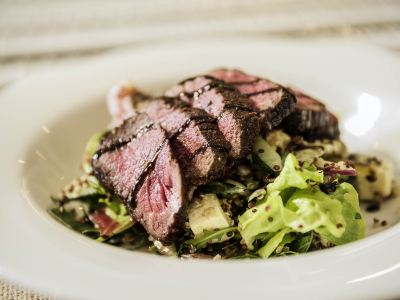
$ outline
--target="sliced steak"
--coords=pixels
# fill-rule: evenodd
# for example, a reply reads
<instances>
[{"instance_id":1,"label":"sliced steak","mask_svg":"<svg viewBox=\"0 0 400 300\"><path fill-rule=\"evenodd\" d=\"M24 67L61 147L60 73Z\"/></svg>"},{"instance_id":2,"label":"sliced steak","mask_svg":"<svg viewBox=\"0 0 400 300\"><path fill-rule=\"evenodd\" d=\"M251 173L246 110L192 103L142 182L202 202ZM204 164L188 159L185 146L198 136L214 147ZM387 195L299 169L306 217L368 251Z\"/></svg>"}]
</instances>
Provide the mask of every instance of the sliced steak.
<instances>
[{"instance_id":1,"label":"sliced steak","mask_svg":"<svg viewBox=\"0 0 400 300\"><path fill-rule=\"evenodd\" d=\"M298 90L291 88L291 92L295 94L297 99L296 109L289 117L285 119L282 125L284 130L288 133L294 135L301 135L306 139L312 141L318 139L335 139L339 137L340 133L338 125L338 120L332 113L328 111L325 105L311 96L305 94Z\"/></svg>"},{"instance_id":2,"label":"sliced steak","mask_svg":"<svg viewBox=\"0 0 400 300\"><path fill-rule=\"evenodd\" d=\"M183 209L186 203L185 190L179 165L172 151L170 143L165 132L159 125L155 123L145 114L140 114L124 121L122 125L109 133L103 140L99 149L94 156L92 162L94 173L103 186L120 197L129 210L133 218L141 223L148 232L156 239L166 243L171 242L182 226L183 218Z\"/></svg>"},{"instance_id":3,"label":"sliced steak","mask_svg":"<svg viewBox=\"0 0 400 300\"><path fill-rule=\"evenodd\" d=\"M146 112L152 120L157 121L167 133L176 156L184 171L187 181L193 184L201 184L213 179L223 177L229 149L229 145L222 134L218 129L215 119L210 116L204 111L200 109L190 107L183 102L167 98L159 98L136 103L136 109L141 112Z\"/></svg>"},{"instance_id":4,"label":"sliced steak","mask_svg":"<svg viewBox=\"0 0 400 300\"><path fill-rule=\"evenodd\" d=\"M199 77L190 78L173 87L166 92L166 96L178 98L195 108L203 109L209 114L217 119L218 127L224 137L229 143L231 147L230 149L229 156L234 159L239 159L245 157L250 153L260 129L258 114L251 109L248 104L248 99L240 94L235 87L209 76L197 76Z\"/></svg>"},{"instance_id":5,"label":"sliced steak","mask_svg":"<svg viewBox=\"0 0 400 300\"><path fill-rule=\"evenodd\" d=\"M295 96L286 88L270 80L247 74L239 70L233 69L219 69L210 73L210 75L234 86L238 89L241 94L245 95L248 99L249 106L260 114L261 118L261 125L263 129L268 131L280 124L284 118L294 111L296 102Z\"/></svg>"}]
</instances>

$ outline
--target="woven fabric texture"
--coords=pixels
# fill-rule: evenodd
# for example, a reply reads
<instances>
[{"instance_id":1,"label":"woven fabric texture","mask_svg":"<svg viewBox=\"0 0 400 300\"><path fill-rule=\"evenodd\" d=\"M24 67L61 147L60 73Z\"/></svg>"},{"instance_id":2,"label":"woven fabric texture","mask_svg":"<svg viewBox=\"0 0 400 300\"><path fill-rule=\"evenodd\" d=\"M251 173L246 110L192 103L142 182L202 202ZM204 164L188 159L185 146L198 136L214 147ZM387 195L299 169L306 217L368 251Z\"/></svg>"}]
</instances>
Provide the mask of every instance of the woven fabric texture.
<instances>
[{"instance_id":1,"label":"woven fabric texture","mask_svg":"<svg viewBox=\"0 0 400 300\"><path fill-rule=\"evenodd\" d=\"M1 281L0 279L0 299L3 300L49 300L54 298L45 297L34 292L29 291L11 283L7 281Z\"/></svg>"}]
</instances>

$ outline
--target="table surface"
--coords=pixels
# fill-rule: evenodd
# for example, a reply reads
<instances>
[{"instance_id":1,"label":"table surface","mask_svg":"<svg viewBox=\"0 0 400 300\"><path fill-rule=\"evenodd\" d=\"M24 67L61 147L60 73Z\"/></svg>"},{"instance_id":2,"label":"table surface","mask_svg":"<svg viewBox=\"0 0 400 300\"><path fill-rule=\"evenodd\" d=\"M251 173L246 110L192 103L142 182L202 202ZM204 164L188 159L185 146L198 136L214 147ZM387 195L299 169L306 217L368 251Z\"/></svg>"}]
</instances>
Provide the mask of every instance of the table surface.
<instances>
[{"instance_id":1,"label":"table surface","mask_svg":"<svg viewBox=\"0 0 400 300\"><path fill-rule=\"evenodd\" d=\"M111 1L93 0L56 0L2 0L0 4L0 89L31 74L51 69L61 63L75 62L116 49L160 41L179 39L192 39L210 36L242 36L275 37L291 39L312 40L330 39L340 42L358 40L377 45L400 54L400 0L246 0L242 1L230 0L205 0L201 1L193 0L115 0ZM0 300L51 299L20 288L4 279L0 283Z\"/></svg>"}]
</instances>

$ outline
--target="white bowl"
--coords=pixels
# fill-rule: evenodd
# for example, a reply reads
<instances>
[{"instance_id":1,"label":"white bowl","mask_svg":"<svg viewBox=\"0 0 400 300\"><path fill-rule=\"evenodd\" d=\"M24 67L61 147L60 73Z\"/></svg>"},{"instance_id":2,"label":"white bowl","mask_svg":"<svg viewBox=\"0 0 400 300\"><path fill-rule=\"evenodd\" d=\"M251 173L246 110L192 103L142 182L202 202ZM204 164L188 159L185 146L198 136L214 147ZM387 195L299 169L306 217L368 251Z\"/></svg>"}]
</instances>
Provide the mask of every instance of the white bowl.
<instances>
[{"instance_id":1,"label":"white bowl","mask_svg":"<svg viewBox=\"0 0 400 300\"><path fill-rule=\"evenodd\" d=\"M389 224L383 230L360 241L343 246L304 255L263 260L223 261L184 261L138 252L133 252L98 243L69 230L51 218L46 211L51 204L49 195L56 192L80 172L78 168L84 145L91 134L104 128L109 121L104 100L108 88L116 82L130 78L144 89L156 93L182 78L221 66L235 67L298 87L326 101L329 107L341 117L343 138L351 150L388 156L399 166L400 162L400 107L397 101L400 94L400 60L392 54L360 44L312 43L308 44L274 40L222 39L193 42L176 42L126 50L99 57L74 66L62 66L50 71L41 72L14 84L0 94L0 116L2 152L0 160L1 189L0 212L0 276L50 295L74 299L88 298L95 299L169 298L207 299L221 297L225 299L239 299L255 297L272 297L304 299L374 299L400 296L400 225L395 225L399 218L399 200L390 200L377 214L365 214L370 235L378 230L371 227L373 217L387 220Z\"/></svg>"}]
</instances>

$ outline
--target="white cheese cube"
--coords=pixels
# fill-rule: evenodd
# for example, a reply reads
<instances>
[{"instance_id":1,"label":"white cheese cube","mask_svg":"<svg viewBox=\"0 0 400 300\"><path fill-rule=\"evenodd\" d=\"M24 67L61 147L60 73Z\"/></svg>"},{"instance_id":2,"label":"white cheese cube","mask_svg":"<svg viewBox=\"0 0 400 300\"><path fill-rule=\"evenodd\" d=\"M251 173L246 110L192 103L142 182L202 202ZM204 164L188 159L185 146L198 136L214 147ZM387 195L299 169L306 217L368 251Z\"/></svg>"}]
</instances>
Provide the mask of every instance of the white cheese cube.
<instances>
[{"instance_id":1,"label":"white cheese cube","mask_svg":"<svg viewBox=\"0 0 400 300\"><path fill-rule=\"evenodd\" d=\"M197 199L190 205L188 213L189 223L190 228L195 235L196 236L200 235L206 230L212 230L225 228L231 226L232 222L228 214L224 212L221 206L220 201L215 194L206 194L201 196L201 198Z\"/></svg>"}]
</instances>

